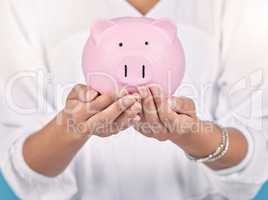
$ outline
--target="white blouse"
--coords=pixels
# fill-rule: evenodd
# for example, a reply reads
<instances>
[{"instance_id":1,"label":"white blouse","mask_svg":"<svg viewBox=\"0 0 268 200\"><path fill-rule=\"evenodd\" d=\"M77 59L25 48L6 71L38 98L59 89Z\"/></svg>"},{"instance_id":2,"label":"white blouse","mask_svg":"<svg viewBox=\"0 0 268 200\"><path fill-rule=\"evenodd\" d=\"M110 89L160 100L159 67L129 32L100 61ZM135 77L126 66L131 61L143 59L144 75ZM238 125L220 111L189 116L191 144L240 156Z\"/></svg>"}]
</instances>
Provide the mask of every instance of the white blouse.
<instances>
[{"instance_id":1,"label":"white blouse","mask_svg":"<svg viewBox=\"0 0 268 200\"><path fill-rule=\"evenodd\" d=\"M89 27L95 19L128 16L142 16L129 3L123 0L1 0L0 5L0 156L1 172L20 199L33 200L85 199L98 200L166 200L176 200L180 199L193 200L229 199L240 200L252 199L268 175L268 143L266 133L268 129L268 94L267 90L268 38L268 0L162 0L146 15L154 18L167 17L177 23L180 37L185 50L187 66L185 79L175 95L186 95L195 101L199 117L203 120L214 121L222 125L239 129L247 138L249 149L247 156L238 166L217 172L210 170L206 166L189 161L180 148L170 142L161 142L143 136L132 128L126 130L114 136L105 139L96 137L90 139L62 174L54 178L46 177L32 170L25 162L22 153L22 146L28 136L41 128L63 108L66 96L74 84L84 83L81 67L81 57L83 46L89 34Z\"/></svg>"}]
</instances>

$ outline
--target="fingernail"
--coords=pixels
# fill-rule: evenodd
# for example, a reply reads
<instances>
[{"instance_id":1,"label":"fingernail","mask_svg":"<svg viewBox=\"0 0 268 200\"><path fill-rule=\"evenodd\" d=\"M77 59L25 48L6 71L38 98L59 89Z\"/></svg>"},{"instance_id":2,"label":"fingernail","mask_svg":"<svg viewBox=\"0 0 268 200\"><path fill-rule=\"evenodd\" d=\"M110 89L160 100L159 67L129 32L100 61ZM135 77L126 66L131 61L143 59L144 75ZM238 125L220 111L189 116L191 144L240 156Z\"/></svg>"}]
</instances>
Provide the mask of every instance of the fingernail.
<instances>
[{"instance_id":1,"label":"fingernail","mask_svg":"<svg viewBox=\"0 0 268 200\"><path fill-rule=\"evenodd\" d=\"M174 111L176 108L176 102L174 98L172 98L168 100L168 104L169 108L173 109Z\"/></svg>"},{"instance_id":2,"label":"fingernail","mask_svg":"<svg viewBox=\"0 0 268 200\"><path fill-rule=\"evenodd\" d=\"M134 96L134 98L138 101L140 101L141 96L137 93L136 93L132 95Z\"/></svg>"},{"instance_id":3,"label":"fingernail","mask_svg":"<svg viewBox=\"0 0 268 200\"><path fill-rule=\"evenodd\" d=\"M128 91L124 88L119 92L119 98L121 98L127 95L128 95Z\"/></svg>"},{"instance_id":4,"label":"fingernail","mask_svg":"<svg viewBox=\"0 0 268 200\"><path fill-rule=\"evenodd\" d=\"M122 104L124 105L122 106L128 107L135 103L136 102L135 98L131 95L130 95L123 97L121 100Z\"/></svg>"},{"instance_id":5,"label":"fingernail","mask_svg":"<svg viewBox=\"0 0 268 200\"><path fill-rule=\"evenodd\" d=\"M157 85L154 85L150 87L152 91L154 96L157 97L163 96L163 93L161 87Z\"/></svg>"},{"instance_id":6,"label":"fingernail","mask_svg":"<svg viewBox=\"0 0 268 200\"><path fill-rule=\"evenodd\" d=\"M135 122L139 122L141 119L141 117L137 115L137 116L133 118L134 123Z\"/></svg>"},{"instance_id":7,"label":"fingernail","mask_svg":"<svg viewBox=\"0 0 268 200\"><path fill-rule=\"evenodd\" d=\"M149 93L148 94L148 89L145 87L138 87L138 90L142 98L146 98L147 97Z\"/></svg>"},{"instance_id":8,"label":"fingernail","mask_svg":"<svg viewBox=\"0 0 268 200\"><path fill-rule=\"evenodd\" d=\"M159 96L163 96L163 92L161 87L157 86L159 87L156 87L157 92Z\"/></svg>"},{"instance_id":9,"label":"fingernail","mask_svg":"<svg viewBox=\"0 0 268 200\"><path fill-rule=\"evenodd\" d=\"M88 102L92 101L98 94L96 91L90 91L88 92L87 92L85 101Z\"/></svg>"},{"instance_id":10,"label":"fingernail","mask_svg":"<svg viewBox=\"0 0 268 200\"><path fill-rule=\"evenodd\" d=\"M139 113L140 113L142 109L141 108L141 104L137 102L132 106L131 110L134 112Z\"/></svg>"}]
</instances>

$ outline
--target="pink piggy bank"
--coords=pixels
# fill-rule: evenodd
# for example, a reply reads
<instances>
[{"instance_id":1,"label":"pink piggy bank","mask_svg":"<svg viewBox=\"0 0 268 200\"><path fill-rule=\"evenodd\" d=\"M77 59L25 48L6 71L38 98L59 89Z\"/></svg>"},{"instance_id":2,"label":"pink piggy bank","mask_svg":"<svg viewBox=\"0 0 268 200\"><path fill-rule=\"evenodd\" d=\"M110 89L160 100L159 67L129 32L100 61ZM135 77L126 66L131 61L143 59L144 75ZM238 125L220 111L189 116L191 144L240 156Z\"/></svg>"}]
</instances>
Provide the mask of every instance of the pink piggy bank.
<instances>
[{"instance_id":1,"label":"pink piggy bank","mask_svg":"<svg viewBox=\"0 0 268 200\"><path fill-rule=\"evenodd\" d=\"M91 30L91 35L86 44L84 49L82 61L83 70L85 75L87 84L102 93L113 93L125 88L130 92L134 92L137 86L156 84L161 86L166 95L172 95L181 83L184 74L185 64L184 52L180 41L177 36L177 26L167 19L161 19L157 20L149 18L127 17L108 20L98 21L93 26Z\"/></svg>"}]
</instances>

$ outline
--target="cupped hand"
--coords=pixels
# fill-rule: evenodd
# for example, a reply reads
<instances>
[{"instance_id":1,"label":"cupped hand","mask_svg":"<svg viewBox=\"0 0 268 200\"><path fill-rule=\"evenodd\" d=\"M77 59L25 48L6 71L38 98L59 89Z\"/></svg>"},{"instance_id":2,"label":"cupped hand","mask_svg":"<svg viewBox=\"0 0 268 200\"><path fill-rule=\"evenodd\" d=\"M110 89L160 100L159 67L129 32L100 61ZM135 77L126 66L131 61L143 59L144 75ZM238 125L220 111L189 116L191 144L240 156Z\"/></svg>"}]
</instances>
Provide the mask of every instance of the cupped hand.
<instances>
[{"instance_id":1,"label":"cupped hand","mask_svg":"<svg viewBox=\"0 0 268 200\"><path fill-rule=\"evenodd\" d=\"M138 100L139 97L136 95L129 95L125 92L126 93L121 93L120 97L111 95L101 94L95 90L85 85L79 84L73 88L67 98L66 105L62 113L66 127L68 132L76 134L89 136L96 135L102 137L107 137L117 133L131 126L135 123L140 120L139 114L141 111L141 106Z\"/></svg>"},{"instance_id":2,"label":"cupped hand","mask_svg":"<svg viewBox=\"0 0 268 200\"><path fill-rule=\"evenodd\" d=\"M141 120L135 124L135 127L139 132L148 137L152 137L160 141L164 141L169 140L173 141L178 139L178 138L194 132L199 122L198 118L196 117L196 113L194 104L192 100L188 98L184 97L166 97L160 87L155 85L144 87L139 87L138 90L141 97L142 111Z\"/></svg>"}]
</instances>

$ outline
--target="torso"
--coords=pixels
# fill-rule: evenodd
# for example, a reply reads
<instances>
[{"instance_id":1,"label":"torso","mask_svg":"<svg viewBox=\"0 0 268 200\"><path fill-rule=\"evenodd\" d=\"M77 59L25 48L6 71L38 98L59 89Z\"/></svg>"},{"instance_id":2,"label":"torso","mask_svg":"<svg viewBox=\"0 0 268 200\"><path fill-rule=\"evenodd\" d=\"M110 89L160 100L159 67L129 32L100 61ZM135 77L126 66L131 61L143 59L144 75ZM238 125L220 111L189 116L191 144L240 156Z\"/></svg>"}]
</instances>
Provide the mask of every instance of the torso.
<instances>
[{"instance_id":1,"label":"torso","mask_svg":"<svg viewBox=\"0 0 268 200\"><path fill-rule=\"evenodd\" d=\"M107 200L117 200L121 199L136 200L146 200L150 199L159 200L167 199L172 200L179 199L198 200L207 196L209 191L214 193L215 189L203 172L202 166L192 163L186 159L183 152L176 146L168 142L161 143L143 136L131 128L113 137L102 139L94 137L87 143L76 157L72 164L76 171L76 177L79 190L78 199ZM45 47L47 65L43 69L51 74L52 84L49 92L53 98L56 86L62 89L70 88L77 83L85 83L81 68L81 58L83 47L89 35L89 26L98 18L109 18L125 16L143 16L139 11L124 0L101 0L97 1L77 0L74 6L73 1L60 0L56 1L48 0L40 9L50 11L41 13L43 23L39 33ZM196 101L203 119L210 120L214 117L210 114L211 106L211 98L214 94L214 83L219 70L218 63L218 27L215 26L218 16L213 10L219 10L217 3L207 0L200 3L193 0L163 0L152 6L156 1L151 1L151 6L147 7L147 16L156 18L167 17L174 21L178 26L178 31L186 53L187 74L183 84L176 94L187 95ZM58 105L52 97L49 102L56 107L55 113L62 108L63 104ZM201 95L203 90L209 90L206 96ZM202 101L206 101L205 107L200 106ZM65 88L61 88L64 84Z\"/></svg>"}]
</instances>

